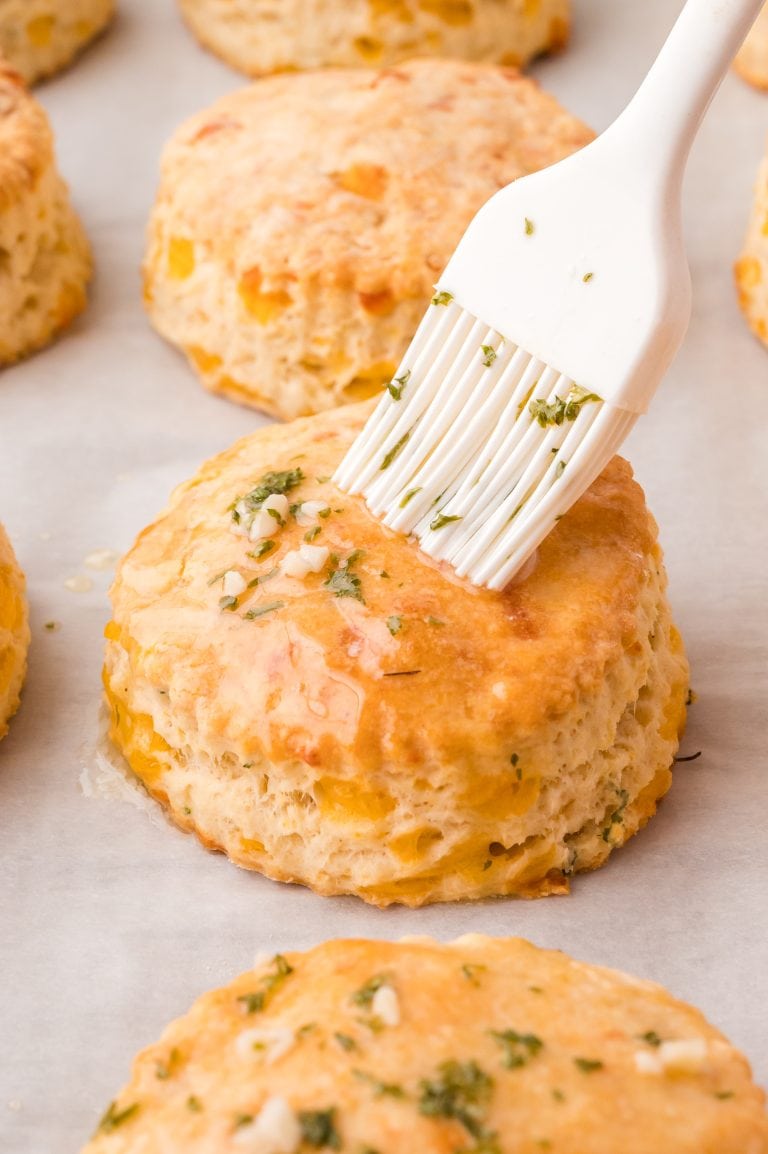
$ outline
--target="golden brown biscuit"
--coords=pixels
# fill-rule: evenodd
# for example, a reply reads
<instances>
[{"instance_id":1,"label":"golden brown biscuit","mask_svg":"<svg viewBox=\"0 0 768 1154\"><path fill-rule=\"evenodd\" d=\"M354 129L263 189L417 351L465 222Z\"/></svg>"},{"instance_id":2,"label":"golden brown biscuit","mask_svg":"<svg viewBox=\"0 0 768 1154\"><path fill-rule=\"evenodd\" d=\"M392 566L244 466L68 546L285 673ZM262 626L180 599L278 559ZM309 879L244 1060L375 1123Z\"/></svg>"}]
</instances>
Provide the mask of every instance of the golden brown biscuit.
<instances>
[{"instance_id":1,"label":"golden brown biscuit","mask_svg":"<svg viewBox=\"0 0 768 1154\"><path fill-rule=\"evenodd\" d=\"M71 205L68 190L57 171L51 129L44 111L25 89L19 76L0 62L0 318L0 365L10 363L48 343L82 311L86 303L86 287L91 271L90 249L81 225Z\"/></svg>"},{"instance_id":2,"label":"golden brown biscuit","mask_svg":"<svg viewBox=\"0 0 768 1154\"><path fill-rule=\"evenodd\" d=\"M10 542L1 524L0 527L0 739L8 733L8 722L20 705L20 692L26 671L28 646L30 638L24 576L18 565Z\"/></svg>"},{"instance_id":3,"label":"golden brown biscuit","mask_svg":"<svg viewBox=\"0 0 768 1154\"><path fill-rule=\"evenodd\" d=\"M287 419L373 395L390 379L430 300L432 287L473 215L496 190L518 177L559 160L587 142L592 134L531 81L508 69L450 61L421 60L381 73L366 70L325 72L269 78L229 96L182 127L165 151L159 196L151 219L145 273L147 307L158 332L184 350L206 387Z\"/></svg>"},{"instance_id":4,"label":"golden brown biscuit","mask_svg":"<svg viewBox=\"0 0 768 1154\"><path fill-rule=\"evenodd\" d=\"M109 22L114 12L114 0L0 0L0 54L30 84L67 66L72 60Z\"/></svg>"},{"instance_id":5,"label":"golden brown biscuit","mask_svg":"<svg viewBox=\"0 0 768 1154\"><path fill-rule=\"evenodd\" d=\"M112 594L105 674L113 738L138 776L181 826L241 864L283 881L299 881L324 894L353 893L377 905L513 895L528 897L566 892L573 872L597 867L650 817L672 781L670 771L685 713L688 671L679 635L671 624L656 528L627 464L617 458L544 543L530 577L500 595L473 587L374 520L361 500L339 492L328 480L371 407L363 403L289 425L264 427L206 465L194 479L177 489L166 512L144 532L120 566Z\"/></svg>"},{"instance_id":6,"label":"golden brown biscuit","mask_svg":"<svg viewBox=\"0 0 768 1154\"><path fill-rule=\"evenodd\" d=\"M550 49L563 47L569 35L570 0L348 0L343 4L330 4L317 0L203 0L179 0L186 21L202 43L234 67L253 76L278 71L337 66L390 65L416 55L452 57L520 65Z\"/></svg>"},{"instance_id":7,"label":"golden brown biscuit","mask_svg":"<svg viewBox=\"0 0 768 1154\"><path fill-rule=\"evenodd\" d=\"M766 5L759 16L735 61L735 66L740 75L751 84L762 89L768 89L768 5Z\"/></svg>"},{"instance_id":8,"label":"golden brown biscuit","mask_svg":"<svg viewBox=\"0 0 768 1154\"><path fill-rule=\"evenodd\" d=\"M753 331L768 346L768 157L761 166L758 177L753 210L743 252L735 267L735 273L740 305Z\"/></svg>"},{"instance_id":9,"label":"golden brown biscuit","mask_svg":"<svg viewBox=\"0 0 768 1154\"><path fill-rule=\"evenodd\" d=\"M421 938L398 942L335 941L301 954L277 955L222 989L206 994L135 1061L131 1082L109 1107L84 1154L225 1154L308 1154L313 1149L382 1154L640 1154L767 1154L768 1132L764 1093L752 1082L748 1061L695 1009L675 999L661 986L534 947L523 940L468 935L448 945Z\"/></svg>"}]
</instances>

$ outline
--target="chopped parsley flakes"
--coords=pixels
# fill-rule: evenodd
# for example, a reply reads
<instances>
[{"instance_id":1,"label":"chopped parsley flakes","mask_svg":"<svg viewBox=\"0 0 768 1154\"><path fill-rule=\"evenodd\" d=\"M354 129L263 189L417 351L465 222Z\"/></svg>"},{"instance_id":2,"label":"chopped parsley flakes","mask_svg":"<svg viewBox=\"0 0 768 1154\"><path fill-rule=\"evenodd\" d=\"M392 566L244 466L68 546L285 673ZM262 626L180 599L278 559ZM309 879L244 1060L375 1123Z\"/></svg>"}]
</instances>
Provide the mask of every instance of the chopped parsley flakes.
<instances>
[{"instance_id":1,"label":"chopped parsley flakes","mask_svg":"<svg viewBox=\"0 0 768 1154\"><path fill-rule=\"evenodd\" d=\"M250 492L236 500L231 508L233 520L237 523L241 521L243 512L250 514L257 512L270 495L284 495L298 486L304 479L304 474L300 467L279 472L273 471L267 472Z\"/></svg>"},{"instance_id":2,"label":"chopped parsley flakes","mask_svg":"<svg viewBox=\"0 0 768 1154\"><path fill-rule=\"evenodd\" d=\"M392 636L397 635L402 628L402 619L398 616L390 616L387 620L387 627Z\"/></svg>"},{"instance_id":3,"label":"chopped parsley flakes","mask_svg":"<svg viewBox=\"0 0 768 1154\"><path fill-rule=\"evenodd\" d=\"M492 1038L501 1046L504 1051L503 1065L509 1069L515 1069L526 1065L532 1057L536 1056L543 1047L543 1043L540 1038L533 1034L521 1034L511 1029L503 1031L490 1031Z\"/></svg>"},{"instance_id":4,"label":"chopped parsley flakes","mask_svg":"<svg viewBox=\"0 0 768 1154\"><path fill-rule=\"evenodd\" d=\"M329 1148L335 1150L341 1150L341 1138L336 1128L334 1117L335 1112L334 1107L324 1111L300 1111L297 1115L303 1141L313 1148Z\"/></svg>"},{"instance_id":5,"label":"chopped parsley flakes","mask_svg":"<svg viewBox=\"0 0 768 1154\"><path fill-rule=\"evenodd\" d=\"M344 1033L336 1032L333 1037L344 1051L348 1052L358 1049L357 1044L352 1037Z\"/></svg>"},{"instance_id":6,"label":"chopped parsley flakes","mask_svg":"<svg viewBox=\"0 0 768 1154\"><path fill-rule=\"evenodd\" d=\"M239 601L237 597L233 596L225 596L219 599L219 607L221 611L233 611L239 606Z\"/></svg>"},{"instance_id":7,"label":"chopped parsley flakes","mask_svg":"<svg viewBox=\"0 0 768 1154\"><path fill-rule=\"evenodd\" d=\"M598 1071L604 1068L604 1063L600 1060L581 1057L574 1057L574 1064L584 1073L590 1073Z\"/></svg>"},{"instance_id":8,"label":"chopped parsley flakes","mask_svg":"<svg viewBox=\"0 0 768 1154\"><path fill-rule=\"evenodd\" d=\"M420 1087L419 1111L422 1115L455 1119L476 1139L487 1137L483 1124L494 1085L493 1080L473 1061L462 1063L450 1059L439 1066L437 1076L431 1080L421 1080Z\"/></svg>"},{"instance_id":9,"label":"chopped parsley flakes","mask_svg":"<svg viewBox=\"0 0 768 1154\"><path fill-rule=\"evenodd\" d=\"M247 553L246 555L250 558L258 560L260 559L275 549L276 545L275 541L271 539L267 539L261 541L253 551Z\"/></svg>"},{"instance_id":10,"label":"chopped parsley flakes","mask_svg":"<svg viewBox=\"0 0 768 1154\"><path fill-rule=\"evenodd\" d=\"M484 367L490 368L497 358L498 353L491 345L481 345L482 363Z\"/></svg>"},{"instance_id":11,"label":"chopped parsley flakes","mask_svg":"<svg viewBox=\"0 0 768 1154\"><path fill-rule=\"evenodd\" d=\"M612 812L608 818L607 823L602 832L602 839L607 843L611 844L611 833L614 825L623 823L624 812L629 801L629 793L624 789L618 789L619 803L618 807Z\"/></svg>"},{"instance_id":12,"label":"chopped parsley flakes","mask_svg":"<svg viewBox=\"0 0 768 1154\"><path fill-rule=\"evenodd\" d=\"M409 490L405 493L399 504L399 508L405 508L413 498L415 496L421 491L421 487L417 487Z\"/></svg>"},{"instance_id":13,"label":"chopped parsley flakes","mask_svg":"<svg viewBox=\"0 0 768 1154\"><path fill-rule=\"evenodd\" d=\"M325 583L338 597L351 597L363 602L361 590L361 581L359 577L351 573L344 567L333 572Z\"/></svg>"},{"instance_id":14,"label":"chopped parsley flakes","mask_svg":"<svg viewBox=\"0 0 768 1154\"><path fill-rule=\"evenodd\" d=\"M139 1103L134 1103L119 1111L116 1102L113 1101L98 1124L97 1133L111 1133L135 1116L138 1112L140 1108Z\"/></svg>"},{"instance_id":15,"label":"chopped parsley flakes","mask_svg":"<svg viewBox=\"0 0 768 1154\"><path fill-rule=\"evenodd\" d=\"M389 382L386 387L394 401L398 401L401 399L403 390L410 380L411 374L411 370L407 370L405 373Z\"/></svg>"},{"instance_id":16,"label":"chopped parsley flakes","mask_svg":"<svg viewBox=\"0 0 768 1154\"><path fill-rule=\"evenodd\" d=\"M357 1069L353 1069L352 1073L359 1080L365 1082L370 1085L376 1097L389 1097L401 1099L406 1097L405 1091L399 1084L383 1082L367 1072Z\"/></svg>"},{"instance_id":17,"label":"chopped parsley flakes","mask_svg":"<svg viewBox=\"0 0 768 1154\"><path fill-rule=\"evenodd\" d=\"M380 466L380 471L386 470L392 463L409 439L410 435L410 431L405 434L400 439L387 453L384 457Z\"/></svg>"},{"instance_id":18,"label":"chopped parsley flakes","mask_svg":"<svg viewBox=\"0 0 768 1154\"><path fill-rule=\"evenodd\" d=\"M453 522L459 521L463 517L456 515L447 515L440 513L434 517L429 526L430 530L436 531Z\"/></svg>"},{"instance_id":19,"label":"chopped parsley flakes","mask_svg":"<svg viewBox=\"0 0 768 1154\"><path fill-rule=\"evenodd\" d=\"M351 571L352 567L362 555L358 549L348 556L346 560L340 563L337 557L332 558L333 569L323 585L328 588L339 598L350 597L359 601L364 604L364 598L362 594L362 585L360 577Z\"/></svg>"},{"instance_id":20,"label":"chopped parsley flakes","mask_svg":"<svg viewBox=\"0 0 768 1154\"><path fill-rule=\"evenodd\" d=\"M243 1004L247 1014L261 1012L264 1008L269 996L275 992L288 976L294 973L293 969L284 957L278 954L272 960L273 972L265 976L262 980L262 989L254 992L239 996L236 1000Z\"/></svg>"},{"instance_id":21,"label":"chopped parsley flakes","mask_svg":"<svg viewBox=\"0 0 768 1154\"><path fill-rule=\"evenodd\" d=\"M385 974L375 975L375 976L354 992L351 999L353 1004L364 1007L369 1007L373 1001L375 995L379 989L388 984L390 980L388 975Z\"/></svg>"},{"instance_id":22,"label":"chopped parsley flakes","mask_svg":"<svg viewBox=\"0 0 768 1154\"><path fill-rule=\"evenodd\" d=\"M532 220L526 217L525 220L525 234L528 236L532 236L535 230L535 226Z\"/></svg>"},{"instance_id":23,"label":"chopped parsley flakes","mask_svg":"<svg viewBox=\"0 0 768 1154\"><path fill-rule=\"evenodd\" d=\"M181 1055L178 1049L174 1047L171 1051L166 1061L160 1061L156 1063L156 1078L160 1080L166 1080L170 1078L181 1059Z\"/></svg>"},{"instance_id":24,"label":"chopped parsley flakes","mask_svg":"<svg viewBox=\"0 0 768 1154\"><path fill-rule=\"evenodd\" d=\"M566 398L555 397L554 401L550 403L542 398L531 400L528 407L530 413L543 429L549 426L560 426L566 421L571 422L576 419L584 405L590 403L598 403L602 401L601 397L578 386L573 386L569 392Z\"/></svg>"},{"instance_id":25,"label":"chopped parsley flakes","mask_svg":"<svg viewBox=\"0 0 768 1154\"><path fill-rule=\"evenodd\" d=\"M248 583L248 588L254 588L271 580L279 574L279 567L273 567L272 569L265 573L256 577Z\"/></svg>"},{"instance_id":26,"label":"chopped parsley flakes","mask_svg":"<svg viewBox=\"0 0 768 1154\"><path fill-rule=\"evenodd\" d=\"M431 304L437 306L445 306L451 303L454 299L453 294L445 290L440 290L435 293L431 301Z\"/></svg>"},{"instance_id":27,"label":"chopped parsley flakes","mask_svg":"<svg viewBox=\"0 0 768 1154\"><path fill-rule=\"evenodd\" d=\"M245 613L245 619L249 620L253 620L278 610L284 607L285 602L281 601L275 601L252 608Z\"/></svg>"}]
</instances>

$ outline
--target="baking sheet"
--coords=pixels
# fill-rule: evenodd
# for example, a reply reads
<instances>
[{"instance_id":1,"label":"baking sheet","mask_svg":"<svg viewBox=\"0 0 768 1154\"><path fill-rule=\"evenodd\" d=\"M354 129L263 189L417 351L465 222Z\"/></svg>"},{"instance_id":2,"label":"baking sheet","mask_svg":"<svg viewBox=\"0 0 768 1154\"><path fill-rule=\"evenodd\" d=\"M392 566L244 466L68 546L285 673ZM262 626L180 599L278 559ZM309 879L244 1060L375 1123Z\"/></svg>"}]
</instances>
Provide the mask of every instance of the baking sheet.
<instances>
[{"instance_id":1,"label":"baking sheet","mask_svg":"<svg viewBox=\"0 0 768 1154\"><path fill-rule=\"evenodd\" d=\"M181 359L151 333L140 305L138 269L161 145L180 120L240 83L238 77L200 50L182 26L171 0L122 0L119 22L73 71L38 90L57 131L60 160L93 241L98 268L91 309L66 340L0 378L0 511L29 579L33 640L24 704L0 750L0 1144L3 1154L54 1154L78 1150L127 1073L131 1057L199 994L246 968L259 948L302 948L329 936L428 933L447 939L471 930L517 935L656 980L699 1007L750 1055L761 1083L768 1083L768 997L766 739L768 728L768 465L768 354L749 335L735 305L730 266L742 239L755 172L768 127L768 100L731 77L716 101L694 155L687 187L687 222L695 287L695 316L687 343L649 417L639 424L627 450L662 528L675 612L689 648L696 692L683 754L703 750L700 760L678 767L672 791L652 824L596 874L577 878L570 898L378 912L353 899L325 899L245 873L122 800L84 797L77 782L84 764L92 765L98 717L100 660L109 572L89 570L83 560L95 549L125 550L177 482L263 418L202 393ZM536 68L538 76L569 108L601 129L629 97L679 8L678 0L575 0L577 26L571 51ZM81 573L93 579L92 590L74 594L63 583Z\"/></svg>"}]
</instances>

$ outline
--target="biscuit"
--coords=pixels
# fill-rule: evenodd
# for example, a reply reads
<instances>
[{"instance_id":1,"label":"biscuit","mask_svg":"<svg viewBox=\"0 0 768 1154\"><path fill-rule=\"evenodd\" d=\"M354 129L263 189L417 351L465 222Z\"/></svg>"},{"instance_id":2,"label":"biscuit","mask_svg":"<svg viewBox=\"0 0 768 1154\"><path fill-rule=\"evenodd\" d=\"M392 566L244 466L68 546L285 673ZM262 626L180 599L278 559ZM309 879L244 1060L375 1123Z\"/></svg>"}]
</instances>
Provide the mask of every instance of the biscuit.
<instances>
[{"instance_id":1,"label":"biscuit","mask_svg":"<svg viewBox=\"0 0 768 1154\"><path fill-rule=\"evenodd\" d=\"M496 939L474 934L444 945L422 937L397 942L335 941L260 963L226 987L204 995L135 1061L130 1082L108 1108L85 1154L164 1154L168 1151L297 1154L319 1148L359 1154L526 1154L549 1150L562 1154L767 1154L768 1130L764 1093L753 1083L748 1061L695 1009L673 998L662 986L535 947L520 939Z\"/></svg>"},{"instance_id":2,"label":"biscuit","mask_svg":"<svg viewBox=\"0 0 768 1154\"><path fill-rule=\"evenodd\" d=\"M752 330L768 346L768 156L759 172L752 215L743 252L735 267L735 275L740 304Z\"/></svg>"},{"instance_id":3,"label":"biscuit","mask_svg":"<svg viewBox=\"0 0 768 1154\"><path fill-rule=\"evenodd\" d=\"M12 547L3 527L0 524L0 740L7 734L9 720L19 707L21 687L26 673L27 655L30 638L24 576L16 560Z\"/></svg>"},{"instance_id":4,"label":"biscuit","mask_svg":"<svg viewBox=\"0 0 768 1154\"><path fill-rule=\"evenodd\" d=\"M0 55L30 84L61 70L108 24L114 12L114 0L0 0Z\"/></svg>"},{"instance_id":5,"label":"biscuit","mask_svg":"<svg viewBox=\"0 0 768 1154\"><path fill-rule=\"evenodd\" d=\"M649 819L667 788L685 712L689 668L670 616L656 528L627 464L617 458L543 543L531 575L499 594L476 588L419 552L414 542L381 526L360 499L343 494L328 480L370 410L370 401L288 425L263 428L206 464L195 478L177 489L166 512L142 534L121 565L113 588L105 671L112 737L139 778L179 824L242 866L328 894L352 893L376 905L567 892L573 872L597 867Z\"/></svg>"},{"instance_id":6,"label":"biscuit","mask_svg":"<svg viewBox=\"0 0 768 1154\"><path fill-rule=\"evenodd\" d=\"M91 268L90 248L79 220L71 205L68 190L56 169L51 128L43 108L29 94L18 75L0 63L0 275L0 365L10 363L47 344L84 309Z\"/></svg>"},{"instance_id":7,"label":"biscuit","mask_svg":"<svg viewBox=\"0 0 768 1154\"><path fill-rule=\"evenodd\" d=\"M341 5L313 0L203 0L179 0L188 25L203 44L235 68L252 76L278 71L338 66L350 67L391 65L413 56L439 56L521 65L545 51L565 46L569 34L570 0L349 0Z\"/></svg>"},{"instance_id":8,"label":"biscuit","mask_svg":"<svg viewBox=\"0 0 768 1154\"><path fill-rule=\"evenodd\" d=\"M452 61L420 60L391 71L332 71L268 78L227 97L183 126L165 150L158 199L151 219L145 271L145 292L150 318L161 334L184 351L208 388L286 419L374 395L391 378L428 304L435 283L473 215L493 193L516 178L561 159L589 141L592 134L532 82L510 69Z\"/></svg>"},{"instance_id":9,"label":"biscuit","mask_svg":"<svg viewBox=\"0 0 768 1154\"><path fill-rule=\"evenodd\" d=\"M735 67L741 77L756 87L763 89L768 89L768 5L765 5L735 61Z\"/></svg>"}]
</instances>

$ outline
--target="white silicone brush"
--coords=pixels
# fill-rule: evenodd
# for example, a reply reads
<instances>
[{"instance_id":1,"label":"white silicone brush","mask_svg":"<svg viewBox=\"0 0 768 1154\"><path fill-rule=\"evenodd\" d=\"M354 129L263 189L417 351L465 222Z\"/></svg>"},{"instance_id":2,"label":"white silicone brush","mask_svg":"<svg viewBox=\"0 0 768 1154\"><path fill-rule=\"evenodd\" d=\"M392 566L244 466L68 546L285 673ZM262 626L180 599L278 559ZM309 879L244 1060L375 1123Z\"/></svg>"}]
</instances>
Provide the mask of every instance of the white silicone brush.
<instances>
[{"instance_id":1,"label":"white silicone brush","mask_svg":"<svg viewBox=\"0 0 768 1154\"><path fill-rule=\"evenodd\" d=\"M607 132L573 157L502 189L477 213L440 280L435 295L394 380L333 478L346 491L363 494L372 512L391 528L417 536L425 553L446 560L474 583L501 590L613 456L652 397L684 337L690 317L691 289L682 233L681 188L688 153L708 105L760 8L763 0L688 0L663 50L634 100Z\"/></svg>"}]
</instances>

